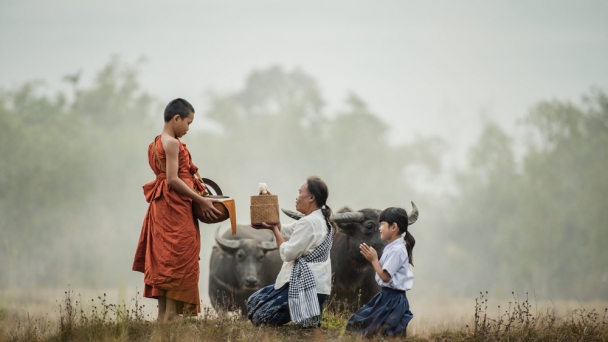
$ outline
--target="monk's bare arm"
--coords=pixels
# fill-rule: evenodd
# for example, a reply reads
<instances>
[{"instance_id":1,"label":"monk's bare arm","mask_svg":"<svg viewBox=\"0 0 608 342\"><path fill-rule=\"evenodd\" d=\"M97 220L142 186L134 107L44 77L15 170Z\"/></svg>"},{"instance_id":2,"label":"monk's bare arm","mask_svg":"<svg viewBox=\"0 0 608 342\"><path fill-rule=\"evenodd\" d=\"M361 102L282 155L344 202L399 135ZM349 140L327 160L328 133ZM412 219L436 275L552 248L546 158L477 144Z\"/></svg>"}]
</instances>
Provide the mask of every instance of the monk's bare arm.
<instances>
[{"instance_id":1,"label":"monk's bare arm","mask_svg":"<svg viewBox=\"0 0 608 342\"><path fill-rule=\"evenodd\" d=\"M195 192L182 180L178 176L179 163L178 159L179 151L179 142L174 138L168 137L166 140L162 141L166 156L166 172L168 185L183 195L187 196L197 203L201 204L206 210L204 210L205 214L214 219L218 217L215 215L221 213L213 207L213 203L217 200L202 197Z\"/></svg>"},{"instance_id":2,"label":"monk's bare arm","mask_svg":"<svg viewBox=\"0 0 608 342\"><path fill-rule=\"evenodd\" d=\"M166 166L167 182L173 189L195 201L199 201L200 196L179 178L178 173L179 166L178 162L179 146L179 142L175 139L169 138L162 142L166 155Z\"/></svg>"}]
</instances>

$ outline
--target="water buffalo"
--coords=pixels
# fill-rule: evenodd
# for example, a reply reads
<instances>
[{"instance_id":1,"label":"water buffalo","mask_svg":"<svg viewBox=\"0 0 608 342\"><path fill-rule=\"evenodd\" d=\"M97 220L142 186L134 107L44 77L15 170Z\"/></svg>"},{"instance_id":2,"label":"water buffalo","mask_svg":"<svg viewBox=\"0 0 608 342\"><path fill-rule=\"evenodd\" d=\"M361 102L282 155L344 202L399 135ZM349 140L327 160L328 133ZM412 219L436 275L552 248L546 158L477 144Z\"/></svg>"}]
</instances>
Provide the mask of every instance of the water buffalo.
<instances>
[{"instance_id":1,"label":"water buffalo","mask_svg":"<svg viewBox=\"0 0 608 342\"><path fill-rule=\"evenodd\" d=\"M246 302L249 296L261 288L274 283L279 272L282 264L272 232L268 230L257 230L245 225L238 225L237 236L232 236L229 230L219 237L219 227L215 237L217 245L213 247L210 260L209 279L209 296L212 304L219 313L228 310L240 309L243 315L247 313Z\"/></svg>"},{"instance_id":2,"label":"water buffalo","mask_svg":"<svg viewBox=\"0 0 608 342\"><path fill-rule=\"evenodd\" d=\"M381 211L374 209L364 209L354 212L346 207L334 214L332 218L335 227L337 226L330 254L333 274L332 298L338 303L345 303L352 309L356 309L369 301L381 289L375 280L375 272L371 264L360 253L359 244L364 243L375 248L380 258L387 242L380 238L378 217ZM409 217L409 224L413 224L417 219L419 214L416 207L412 201L413 210ZM296 212L282 209L285 214L295 219L299 219L303 216Z\"/></svg>"}]
</instances>

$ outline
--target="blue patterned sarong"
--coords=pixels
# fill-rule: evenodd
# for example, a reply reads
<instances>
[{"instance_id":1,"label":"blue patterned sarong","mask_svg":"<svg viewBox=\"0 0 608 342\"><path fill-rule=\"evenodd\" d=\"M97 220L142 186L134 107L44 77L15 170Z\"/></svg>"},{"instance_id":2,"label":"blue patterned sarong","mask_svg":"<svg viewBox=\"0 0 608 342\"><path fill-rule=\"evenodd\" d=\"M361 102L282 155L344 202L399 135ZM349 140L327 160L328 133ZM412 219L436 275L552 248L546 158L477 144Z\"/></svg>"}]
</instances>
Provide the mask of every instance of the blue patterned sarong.
<instances>
[{"instance_id":1,"label":"blue patterned sarong","mask_svg":"<svg viewBox=\"0 0 608 342\"><path fill-rule=\"evenodd\" d=\"M405 292L385 287L381 287L381 291L376 295L365 305L354 313L347 323L346 329L352 331L356 331L369 338L377 334L388 336L395 336L405 331L408 324L413 317Z\"/></svg>"},{"instance_id":2,"label":"blue patterned sarong","mask_svg":"<svg viewBox=\"0 0 608 342\"><path fill-rule=\"evenodd\" d=\"M272 285L267 286L257 291L249 297L247 304L248 318L253 324L257 326L262 324L279 326L287 323L291 321L289 306L288 301L289 282L276 291ZM317 294L320 310L322 316L323 305L328 296L324 294Z\"/></svg>"}]
</instances>

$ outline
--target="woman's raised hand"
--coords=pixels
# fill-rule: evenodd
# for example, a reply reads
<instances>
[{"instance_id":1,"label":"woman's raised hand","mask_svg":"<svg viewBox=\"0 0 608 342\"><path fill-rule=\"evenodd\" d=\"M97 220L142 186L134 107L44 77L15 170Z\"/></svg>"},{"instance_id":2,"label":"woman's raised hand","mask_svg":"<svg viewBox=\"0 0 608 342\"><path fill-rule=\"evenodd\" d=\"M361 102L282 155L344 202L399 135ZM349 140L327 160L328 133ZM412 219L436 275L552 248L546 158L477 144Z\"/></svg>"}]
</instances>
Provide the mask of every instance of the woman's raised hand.
<instances>
[{"instance_id":1,"label":"woman's raised hand","mask_svg":"<svg viewBox=\"0 0 608 342\"><path fill-rule=\"evenodd\" d=\"M277 225L270 225L265 222L262 222L261 224L264 230L265 229L274 230L276 228L278 230L282 229L281 228L281 224L280 223ZM260 229L260 226L251 226L254 228Z\"/></svg>"}]
</instances>

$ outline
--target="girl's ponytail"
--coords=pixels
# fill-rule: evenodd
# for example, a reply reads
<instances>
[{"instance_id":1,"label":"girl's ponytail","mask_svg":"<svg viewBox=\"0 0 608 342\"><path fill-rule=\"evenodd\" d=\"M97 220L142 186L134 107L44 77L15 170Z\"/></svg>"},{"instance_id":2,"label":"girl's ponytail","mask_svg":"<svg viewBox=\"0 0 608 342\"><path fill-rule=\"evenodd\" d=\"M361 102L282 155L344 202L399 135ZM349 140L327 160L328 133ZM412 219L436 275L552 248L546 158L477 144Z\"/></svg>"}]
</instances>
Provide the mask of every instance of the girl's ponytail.
<instances>
[{"instance_id":1,"label":"girl's ponytail","mask_svg":"<svg viewBox=\"0 0 608 342\"><path fill-rule=\"evenodd\" d=\"M415 245L415 239L411 233L407 230L406 230L404 238L404 241L406 245L407 254L408 254L409 263L413 266L414 266L413 261L413 249Z\"/></svg>"}]
</instances>

